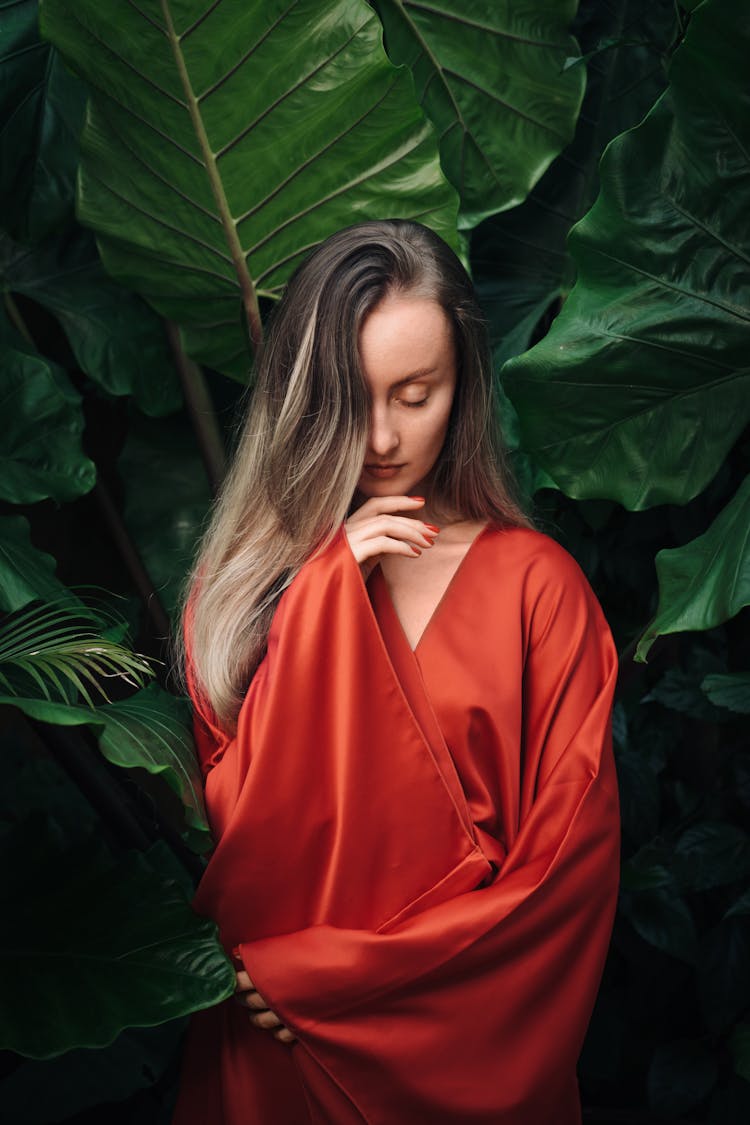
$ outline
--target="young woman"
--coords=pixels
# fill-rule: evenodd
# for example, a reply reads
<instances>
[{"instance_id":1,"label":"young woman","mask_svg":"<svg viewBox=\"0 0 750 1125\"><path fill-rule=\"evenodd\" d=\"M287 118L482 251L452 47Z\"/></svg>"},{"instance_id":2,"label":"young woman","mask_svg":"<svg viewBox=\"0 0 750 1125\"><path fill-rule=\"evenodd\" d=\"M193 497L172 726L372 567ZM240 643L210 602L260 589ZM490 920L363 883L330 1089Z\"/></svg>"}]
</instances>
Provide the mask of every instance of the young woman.
<instances>
[{"instance_id":1,"label":"young woman","mask_svg":"<svg viewBox=\"0 0 750 1125\"><path fill-rule=\"evenodd\" d=\"M617 656L600 608L577 564L554 540L535 530L514 501L498 438L486 335L471 283L455 255L436 235L414 222L359 223L327 239L297 271L272 319L237 455L195 565L185 618L187 668L208 810L216 845L195 897L195 909L215 920L238 973L235 999L191 1018L175 1125L416 1125L573 1125L581 1120L575 1067L601 976L613 920L619 873L619 805L609 729Z\"/></svg>"}]
</instances>

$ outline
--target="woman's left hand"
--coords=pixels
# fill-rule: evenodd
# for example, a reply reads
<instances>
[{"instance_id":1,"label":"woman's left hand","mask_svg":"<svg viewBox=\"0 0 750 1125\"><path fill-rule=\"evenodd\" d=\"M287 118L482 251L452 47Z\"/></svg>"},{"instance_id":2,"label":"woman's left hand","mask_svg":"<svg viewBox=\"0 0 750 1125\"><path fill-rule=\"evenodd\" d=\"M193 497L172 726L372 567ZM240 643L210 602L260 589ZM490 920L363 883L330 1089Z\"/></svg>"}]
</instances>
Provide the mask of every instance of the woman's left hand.
<instances>
[{"instance_id":1,"label":"woman's left hand","mask_svg":"<svg viewBox=\"0 0 750 1125\"><path fill-rule=\"evenodd\" d=\"M284 1043L290 1044L296 1041L294 1034L282 1024L279 1018L268 1006L261 994L256 990L253 982L246 971L242 970L236 972L235 1002L251 1010L250 1019L254 1026L271 1031L275 1038Z\"/></svg>"}]
</instances>

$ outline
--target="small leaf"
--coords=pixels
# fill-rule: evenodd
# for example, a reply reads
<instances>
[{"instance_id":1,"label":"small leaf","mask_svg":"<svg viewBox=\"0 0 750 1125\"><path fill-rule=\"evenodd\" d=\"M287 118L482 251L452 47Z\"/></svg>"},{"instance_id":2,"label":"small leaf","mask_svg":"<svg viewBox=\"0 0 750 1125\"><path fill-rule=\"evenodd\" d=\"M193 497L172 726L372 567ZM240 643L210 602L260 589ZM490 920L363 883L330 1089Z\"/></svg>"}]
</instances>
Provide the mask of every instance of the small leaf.
<instances>
[{"instance_id":1,"label":"small leaf","mask_svg":"<svg viewBox=\"0 0 750 1125\"><path fill-rule=\"evenodd\" d=\"M49 600L57 599L66 591L66 587L55 577L55 559L34 547L30 541L28 520L21 516L1 516L0 521L0 612L15 612L36 599Z\"/></svg>"},{"instance_id":2,"label":"small leaf","mask_svg":"<svg viewBox=\"0 0 750 1125\"><path fill-rule=\"evenodd\" d=\"M658 887L622 896L622 911L636 930L648 943L688 964L695 964L698 957L698 939L694 921L687 904L668 889Z\"/></svg>"},{"instance_id":3,"label":"small leaf","mask_svg":"<svg viewBox=\"0 0 750 1125\"><path fill-rule=\"evenodd\" d=\"M678 884L683 891L700 891L742 880L750 870L750 837L735 825L721 822L703 821L685 830L677 842L673 857L673 870Z\"/></svg>"},{"instance_id":4,"label":"small leaf","mask_svg":"<svg viewBox=\"0 0 750 1125\"><path fill-rule=\"evenodd\" d=\"M715 706L726 708L734 712L744 714L750 713L750 673L736 673L732 674L711 674L706 676L700 686L708 698Z\"/></svg>"},{"instance_id":5,"label":"small leaf","mask_svg":"<svg viewBox=\"0 0 750 1125\"><path fill-rule=\"evenodd\" d=\"M635 660L644 661L655 639L660 636L684 631L710 629L729 619L750 603L750 477L747 477L733 498L716 518L706 532L683 547L660 551L655 558L659 584L659 600L656 615L638 643Z\"/></svg>"}]
</instances>

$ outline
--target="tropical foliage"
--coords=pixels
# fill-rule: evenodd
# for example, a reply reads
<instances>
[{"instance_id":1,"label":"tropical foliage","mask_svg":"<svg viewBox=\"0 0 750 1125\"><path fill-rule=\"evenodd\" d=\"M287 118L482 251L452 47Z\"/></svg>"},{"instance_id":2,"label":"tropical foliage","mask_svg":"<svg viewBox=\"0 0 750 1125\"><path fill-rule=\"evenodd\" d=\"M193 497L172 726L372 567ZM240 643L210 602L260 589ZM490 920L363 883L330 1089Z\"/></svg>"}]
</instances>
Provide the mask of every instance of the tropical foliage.
<instances>
[{"instance_id":1,"label":"tropical foliage","mask_svg":"<svg viewBox=\"0 0 750 1125\"><path fill-rule=\"evenodd\" d=\"M8 1052L1 1096L13 1122L82 1121L102 1102L116 1121L168 1121L185 1014L228 997L235 978L211 924L191 914L189 900L210 843L184 699L173 693L165 654L177 593L231 446L233 421L267 312L303 254L333 230L364 217L409 216L434 226L470 263L488 314L503 405L501 421L539 524L576 554L601 598L621 649L621 681L614 728L623 817L622 894L612 949L580 1067L586 1121L704 1121L732 1125L750 1117L750 760L742 735L750 705L747 392L750 98L745 75L750 19L742 0L567 2L301 0L297 3L151 0L113 7L90 0L0 0L1 383L6 422L0 432L0 710L6 785L0 811L6 874L0 960L3 989L0 1041Z\"/></svg>"}]
</instances>

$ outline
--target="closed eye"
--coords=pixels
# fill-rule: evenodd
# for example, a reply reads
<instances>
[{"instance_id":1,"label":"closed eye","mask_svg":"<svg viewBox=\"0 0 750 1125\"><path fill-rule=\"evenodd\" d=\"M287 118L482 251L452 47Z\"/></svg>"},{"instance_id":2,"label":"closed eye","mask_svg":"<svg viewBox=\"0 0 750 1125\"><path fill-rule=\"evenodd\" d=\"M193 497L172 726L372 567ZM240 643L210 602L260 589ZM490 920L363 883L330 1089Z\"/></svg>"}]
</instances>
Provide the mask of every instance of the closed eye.
<instances>
[{"instance_id":1,"label":"closed eye","mask_svg":"<svg viewBox=\"0 0 750 1125\"><path fill-rule=\"evenodd\" d=\"M424 406L428 400L426 396L424 399L414 401L408 400L402 400L404 405L410 408L416 408Z\"/></svg>"}]
</instances>

